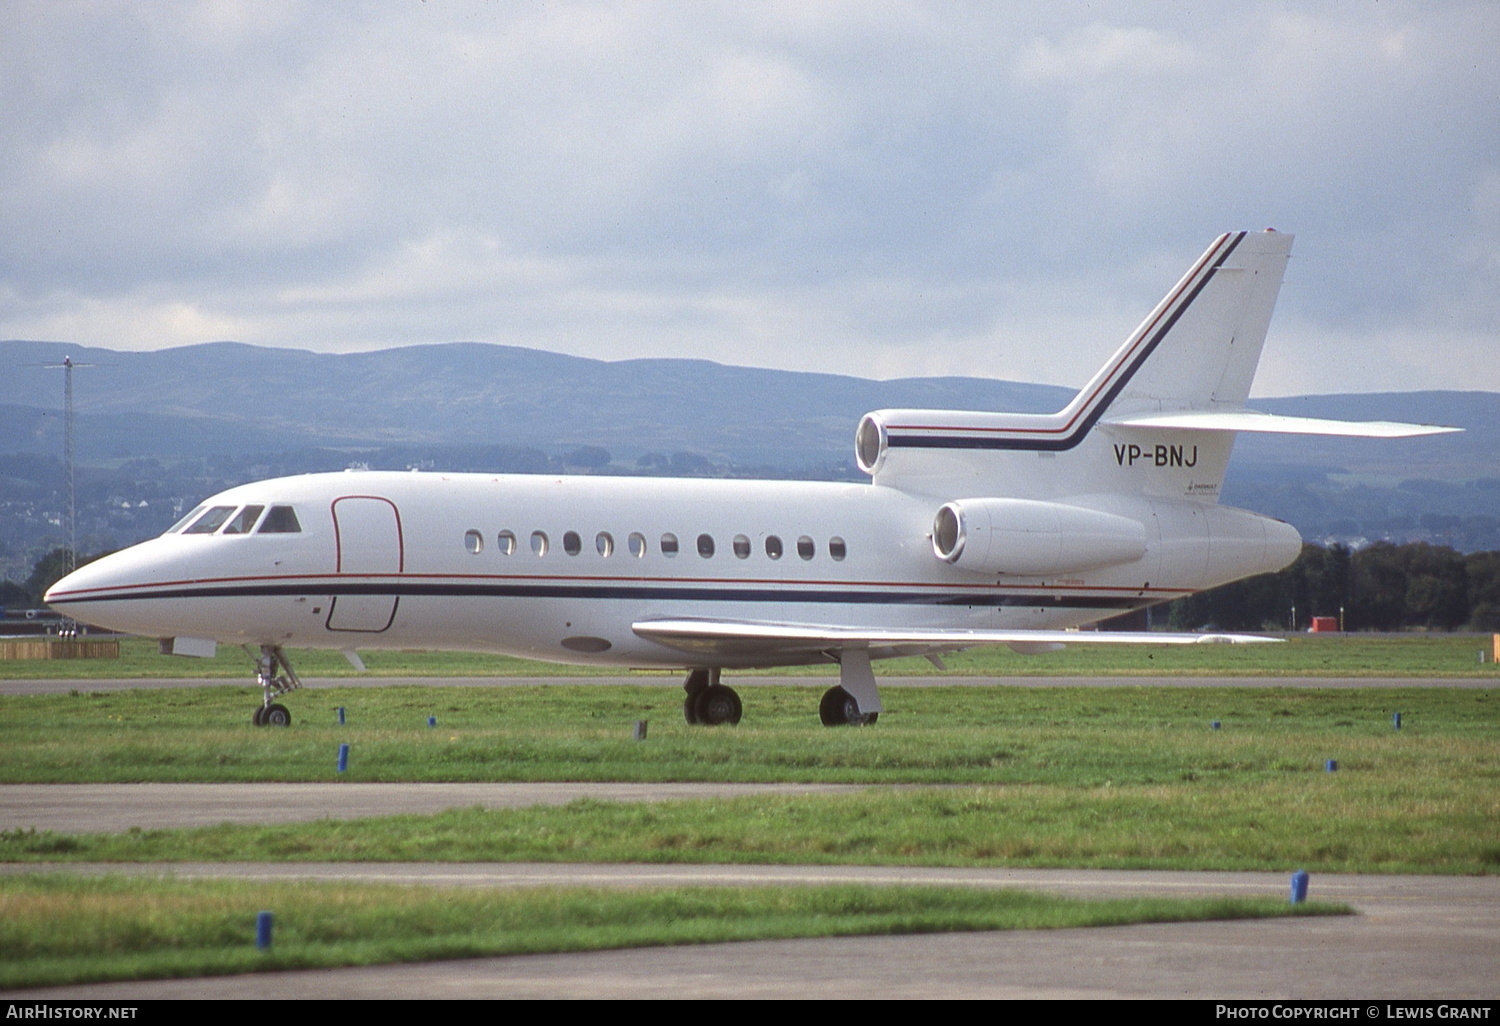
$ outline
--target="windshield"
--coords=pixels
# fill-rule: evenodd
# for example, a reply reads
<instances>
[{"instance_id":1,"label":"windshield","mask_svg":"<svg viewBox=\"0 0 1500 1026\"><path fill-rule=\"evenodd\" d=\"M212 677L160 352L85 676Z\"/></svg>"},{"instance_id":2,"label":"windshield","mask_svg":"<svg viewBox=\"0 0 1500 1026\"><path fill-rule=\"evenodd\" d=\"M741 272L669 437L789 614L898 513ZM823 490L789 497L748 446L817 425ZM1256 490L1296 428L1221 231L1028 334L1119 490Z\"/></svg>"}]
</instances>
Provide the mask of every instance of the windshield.
<instances>
[{"instance_id":1,"label":"windshield","mask_svg":"<svg viewBox=\"0 0 1500 1026\"><path fill-rule=\"evenodd\" d=\"M240 507L227 505L210 507L205 504L196 508L164 533L242 535L249 534L300 533L302 529L294 508L288 505L271 506L268 512L265 504L251 504Z\"/></svg>"},{"instance_id":2,"label":"windshield","mask_svg":"<svg viewBox=\"0 0 1500 1026\"><path fill-rule=\"evenodd\" d=\"M211 508L184 530L183 534L210 534L215 532L230 516L236 508L232 506L216 506Z\"/></svg>"},{"instance_id":3,"label":"windshield","mask_svg":"<svg viewBox=\"0 0 1500 1026\"><path fill-rule=\"evenodd\" d=\"M259 518L265 507L261 505L247 505L236 514L223 529L223 534L241 534L248 533Z\"/></svg>"},{"instance_id":4,"label":"windshield","mask_svg":"<svg viewBox=\"0 0 1500 1026\"><path fill-rule=\"evenodd\" d=\"M167 530L164 534L171 534L179 531L198 517L206 507L203 505L199 505L180 519Z\"/></svg>"}]
</instances>

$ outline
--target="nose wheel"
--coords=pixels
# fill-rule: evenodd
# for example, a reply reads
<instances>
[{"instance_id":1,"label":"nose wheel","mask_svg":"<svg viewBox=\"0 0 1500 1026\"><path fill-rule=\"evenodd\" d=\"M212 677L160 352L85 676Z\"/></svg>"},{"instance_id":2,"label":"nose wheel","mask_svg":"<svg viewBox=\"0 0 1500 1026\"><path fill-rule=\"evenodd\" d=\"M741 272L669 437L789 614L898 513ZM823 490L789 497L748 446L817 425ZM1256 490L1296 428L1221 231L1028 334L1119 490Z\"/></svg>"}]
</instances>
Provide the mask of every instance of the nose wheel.
<instances>
[{"instance_id":1,"label":"nose wheel","mask_svg":"<svg viewBox=\"0 0 1500 1026\"><path fill-rule=\"evenodd\" d=\"M302 687L302 683L291 666L283 650L278 646L262 645L257 660L257 681L263 691L263 703L253 714L252 723L256 726L288 727L291 723L291 715L288 707L273 701L282 695Z\"/></svg>"},{"instance_id":2,"label":"nose wheel","mask_svg":"<svg viewBox=\"0 0 1500 1026\"><path fill-rule=\"evenodd\" d=\"M291 722L291 715L288 708L278 703L273 703L256 709L251 720L255 726L289 726Z\"/></svg>"}]
</instances>

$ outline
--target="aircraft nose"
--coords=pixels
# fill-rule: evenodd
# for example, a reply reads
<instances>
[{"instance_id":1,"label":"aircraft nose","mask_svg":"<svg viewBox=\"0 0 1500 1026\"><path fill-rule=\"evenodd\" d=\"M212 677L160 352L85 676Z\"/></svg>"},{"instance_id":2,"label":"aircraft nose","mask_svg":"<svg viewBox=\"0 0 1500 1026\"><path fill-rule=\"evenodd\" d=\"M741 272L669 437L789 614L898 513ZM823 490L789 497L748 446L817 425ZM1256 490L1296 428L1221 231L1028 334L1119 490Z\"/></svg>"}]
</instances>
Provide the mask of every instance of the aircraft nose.
<instances>
[{"instance_id":1,"label":"aircraft nose","mask_svg":"<svg viewBox=\"0 0 1500 1026\"><path fill-rule=\"evenodd\" d=\"M94 586L98 579L98 572L91 563L64 576L49 587L43 595L43 604L66 617L96 626L101 626L96 615L97 603L79 599L94 591Z\"/></svg>"},{"instance_id":2,"label":"aircraft nose","mask_svg":"<svg viewBox=\"0 0 1500 1026\"><path fill-rule=\"evenodd\" d=\"M43 603L49 606L53 606L54 602L66 601L65 596L74 591L79 590L79 570L74 570L58 580L46 589L42 599Z\"/></svg>"},{"instance_id":3,"label":"aircraft nose","mask_svg":"<svg viewBox=\"0 0 1500 1026\"><path fill-rule=\"evenodd\" d=\"M130 600L140 589L160 578L162 569L157 554L148 542L98 559L79 567L46 590L43 601L50 607L64 615L95 626L135 633L141 633L137 606L142 613L149 604Z\"/></svg>"},{"instance_id":4,"label":"aircraft nose","mask_svg":"<svg viewBox=\"0 0 1500 1026\"><path fill-rule=\"evenodd\" d=\"M66 604L77 601L85 595L97 593L121 582L114 580L118 575L111 573L108 564L112 557L107 556L77 568L57 581L47 589L43 597L43 602L50 606L57 604Z\"/></svg>"}]
</instances>

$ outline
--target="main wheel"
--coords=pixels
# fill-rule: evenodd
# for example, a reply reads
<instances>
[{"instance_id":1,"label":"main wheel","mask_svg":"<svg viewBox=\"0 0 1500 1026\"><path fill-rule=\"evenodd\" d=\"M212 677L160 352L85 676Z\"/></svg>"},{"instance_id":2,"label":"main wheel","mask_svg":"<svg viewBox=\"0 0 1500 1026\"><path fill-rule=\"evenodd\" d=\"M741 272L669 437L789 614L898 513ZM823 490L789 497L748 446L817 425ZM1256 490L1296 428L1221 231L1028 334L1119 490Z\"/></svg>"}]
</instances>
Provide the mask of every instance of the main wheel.
<instances>
[{"instance_id":1,"label":"main wheel","mask_svg":"<svg viewBox=\"0 0 1500 1026\"><path fill-rule=\"evenodd\" d=\"M694 700L694 709L699 723L704 725L737 724L742 716L742 704L740 698L733 689L723 685L712 685L699 693Z\"/></svg>"},{"instance_id":2,"label":"main wheel","mask_svg":"<svg viewBox=\"0 0 1500 1026\"><path fill-rule=\"evenodd\" d=\"M271 726L288 727L291 722L291 716L289 711L285 706L278 704L272 704L264 708L262 720L262 725Z\"/></svg>"},{"instance_id":3,"label":"main wheel","mask_svg":"<svg viewBox=\"0 0 1500 1026\"><path fill-rule=\"evenodd\" d=\"M857 725L855 726L874 724L878 718L878 712L861 713L857 701L854 696L841 686L836 686L826 691L820 703L820 719L824 726Z\"/></svg>"},{"instance_id":4,"label":"main wheel","mask_svg":"<svg viewBox=\"0 0 1500 1026\"><path fill-rule=\"evenodd\" d=\"M264 725L265 705L256 707L252 717L252 724L259 727Z\"/></svg>"},{"instance_id":5,"label":"main wheel","mask_svg":"<svg viewBox=\"0 0 1500 1026\"><path fill-rule=\"evenodd\" d=\"M702 696L709 689L716 686L717 671L701 668L691 669L684 682L684 688L686 692L683 709L686 723L690 725L699 725L707 723L703 718L699 710L699 703Z\"/></svg>"}]
</instances>

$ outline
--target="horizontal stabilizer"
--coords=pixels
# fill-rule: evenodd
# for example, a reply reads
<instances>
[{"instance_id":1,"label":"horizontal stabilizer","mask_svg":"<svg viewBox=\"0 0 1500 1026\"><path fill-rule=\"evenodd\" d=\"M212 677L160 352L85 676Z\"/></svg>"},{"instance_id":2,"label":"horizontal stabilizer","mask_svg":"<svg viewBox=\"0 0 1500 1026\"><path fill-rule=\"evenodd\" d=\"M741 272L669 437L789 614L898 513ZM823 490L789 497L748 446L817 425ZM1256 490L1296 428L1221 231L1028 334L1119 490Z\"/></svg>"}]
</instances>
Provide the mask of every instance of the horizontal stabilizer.
<instances>
[{"instance_id":1,"label":"horizontal stabilizer","mask_svg":"<svg viewBox=\"0 0 1500 1026\"><path fill-rule=\"evenodd\" d=\"M636 621L631 627L637 635L691 654L749 656L859 648L911 650L911 654L921 654L922 650L950 651L979 646L1003 644L1039 650L1057 645L1090 644L1179 644L1276 642L1281 639L1253 635L1047 630L895 629L852 628L824 625L702 619Z\"/></svg>"},{"instance_id":2,"label":"horizontal stabilizer","mask_svg":"<svg viewBox=\"0 0 1500 1026\"><path fill-rule=\"evenodd\" d=\"M1115 427L1311 435L1374 438L1402 438L1461 432L1463 428L1382 421L1357 422L1277 415L1249 410L1228 411L1190 411L1129 415L1105 419L1103 423Z\"/></svg>"}]
</instances>

